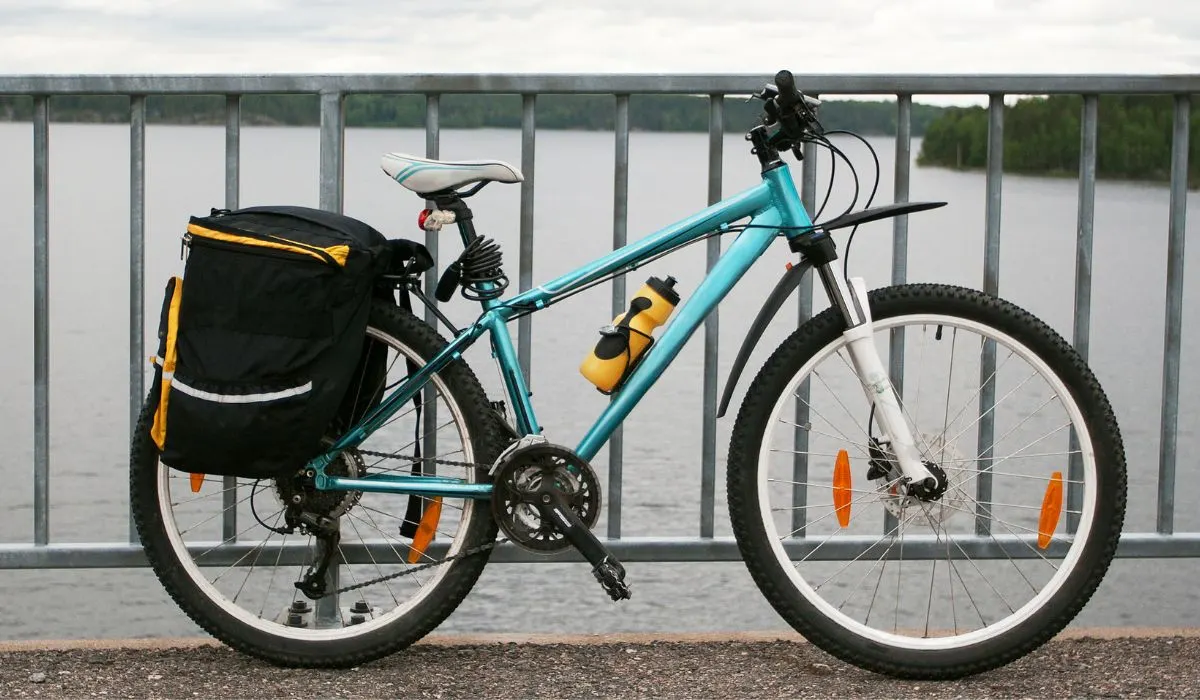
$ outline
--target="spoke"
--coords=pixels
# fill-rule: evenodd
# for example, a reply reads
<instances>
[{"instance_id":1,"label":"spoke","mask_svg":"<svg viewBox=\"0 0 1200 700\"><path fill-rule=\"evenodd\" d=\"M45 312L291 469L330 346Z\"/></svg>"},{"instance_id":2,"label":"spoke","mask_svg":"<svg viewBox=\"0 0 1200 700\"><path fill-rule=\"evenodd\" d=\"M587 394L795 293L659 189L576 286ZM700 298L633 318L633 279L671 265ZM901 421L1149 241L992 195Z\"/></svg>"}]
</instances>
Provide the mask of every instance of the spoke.
<instances>
[{"instance_id":1,"label":"spoke","mask_svg":"<svg viewBox=\"0 0 1200 700\"><path fill-rule=\"evenodd\" d=\"M957 636L957 615L953 595L954 591L953 586L953 578L950 578L950 572L957 577L972 606L980 617L981 625L987 628L987 622L980 608L971 593L970 587L966 583L956 565L954 560L951 556L950 545L950 540L951 536L946 530L943 523L939 523L939 527L941 531L946 537L946 553L948 566L948 576L951 594L952 612L954 623L955 633Z\"/></svg>"},{"instance_id":2,"label":"spoke","mask_svg":"<svg viewBox=\"0 0 1200 700\"><path fill-rule=\"evenodd\" d=\"M1017 524L1011 524L1004 520L995 517L995 515L986 505L974 500L968 494L960 493L964 498L971 501L974 505L982 509L991 520L1001 525L1022 544L1057 572L1059 567L1038 549L1028 542L1024 541L1013 528L1035 535L1040 532ZM949 504L944 506L954 511L975 515L974 511ZM996 540L995 535L988 533L991 538L1012 562L1012 557L1007 555L1007 550Z\"/></svg>"},{"instance_id":3,"label":"spoke","mask_svg":"<svg viewBox=\"0 0 1200 700\"><path fill-rule=\"evenodd\" d=\"M867 438L869 443L870 436L869 432L858 422L837 393L832 390L821 375L814 369L812 373L822 384L833 397L843 411L859 431ZM841 359L842 357L840 350L834 353ZM858 375L852 371L852 377Z\"/></svg>"},{"instance_id":4,"label":"spoke","mask_svg":"<svg viewBox=\"0 0 1200 700\"><path fill-rule=\"evenodd\" d=\"M863 576L838 607L839 611L843 609L862 585L881 564L886 567L886 557L898 540L894 534L899 528L905 526L914 519L910 517L901 522L892 530L884 535L892 534L891 540L888 546L867 572ZM882 581L883 571L881 571L874 590L864 623L869 625L869 617L877 595L880 581ZM872 549L879 542L871 544Z\"/></svg>"},{"instance_id":5,"label":"spoke","mask_svg":"<svg viewBox=\"0 0 1200 700\"><path fill-rule=\"evenodd\" d=\"M897 522L897 525L887 532L883 533L879 538L855 558L848 561L839 569L832 574L819 584L813 587L813 591L818 591L822 587L838 576L850 566L860 560L876 546L898 531L903 524ZM896 538L892 537L893 541Z\"/></svg>"},{"instance_id":6,"label":"spoke","mask_svg":"<svg viewBox=\"0 0 1200 700\"><path fill-rule=\"evenodd\" d=\"M786 536L779 539L785 539L792 536L808 527L824 520L835 514L837 510L830 510L829 512L808 523L794 530ZM805 562L822 547L836 536L839 532L835 531L828 536L802 559L799 563ZM879 495L880 492L866 492L866 495L861 496L851 501L849 505L853 513L853 505L864 503L871 495ZM899 482L900 478L882 487L886 489ZM857 514L851 516L850 522L857 518Z\"/></svg>"},{"instance_id":7,"label":"spoke","mask_svg":"<svg viewBox=\"0 0 1200 700\"><path fill-rule=\"evenodd\" d=\"M860 457L870 459L869 454L858 444L848 440L845 436L836 436L816 429L812 427L811 423L802 425L785 419L780 419L779 422L804 430L808 432L828 438L837 442L844 441L851 447L855 449Z\"/></svg>"},{"instance_id":8,"label":"spoke","mask_svg":"<svg viewBox=\"0 0 1200 700\"><path fill-rule=\"evenodd\" d=\"M810 456L837 458L837 455L833 453L825 453L806 451L779 449L771 449L768 451L781 453L807 455Z\"/></svg>"},{"instance_id":9,"label":"spoke","mask_svg":"<svg viewBox=\"0 0 1200 700\"><path fill-rule=\"evenodd\" d=\"M952 389L952 380L955 356L957 333L958 328L955 326L952 336L950 363L949 372L947 380L947 389L943 429L941 433L942 443L939 458L939 462L944 456L946 443L945 438L950 423L948 423L950 394Z\"/></svg>"},{"instance_id":10,"label":"spoke","mask_svg":"<svg viewBox=\"0 0 1200 700\"><path fill-rule=\"evenodd\" d=\"M954 425L965 412L975 401L983 391L984 387L996 377L998 373L1016 353L1011 348L1008 355L985 381L981 382L979 387L962 405L955 414L953 418L949 420L948 425L944 428L943 437L948 427ZM1026 379L1026 383L1031 378L1037 374L1036 369L1033 375ZM981 335L981 349L983 343L986 339ZM1012 391L1016 391L1023 383ZM970 424L963 432L971 427ZM993 406L997 405L1001 402L997 402ZM963 434L960 431L959 435Z\"/></svg>"},{"instance_id":11,"label":"spoke","mask_svg":"<svg viewBox=\"0 0 1200 700\"><path fill-rule=\"evenodd\" d=\"M897 571L897 578L896 597L894 615L893 633L898 632L898 621L902 570L903 560L903 552L905 529L900 529L900 544L899 557ZM900 519L904 521L907 502L902 502L901 509Z\"/></svg>"},{"instance_id":12,"label":"spoke","mask_svg":"<svg viewBox=\"0 0 1200 700\"><path fill-rule=\"evenodd\" d=\"M228 506L202 521L195 523L186 529L178 532L179 536L182 537L196 528L224 515L228 511L249 500L254 496L253 489L250 494L244 497L232 504ZM257 526L257 523L252 527Z\"/></svg>"},{"instance_id":13,"label":"spoke","mask_svg":"<svg viewBox=\"0 0 1200 700\"><path fill-rule=\"evenodd\" d=\"M798 482L780 479L768 478L768 482L796 485L801 485L832 489L835 487L831 484L825 484L814 482ZM846 488L845 490L851 493L884 495L886 491ZM884 488L888 488L900 482L900 478L887 484Z\"/></svg>"},{"instance_id":14,"label":"spoke","mask_svg":"<svg viewBox=\"0 0 1200 700\"><path fill-rule=\"evenodd\" d=\"M392 537L377 524L369 512L366 515L366 520L359 517L351 511L346 514L357 519L361 522L373 528L383 536L384 540L396 556L398 561L404 569L408 569L412 566L408 563L406 558L399 553L393 542L397 542L404 546L404 543L397 538ZM410 574L419 587L423 587L424 583L420 579L417 574Z\"/></svg>"},{"instance_id":15,"label":"spoke","mask_svg":"<svg viewBox=\"0 0 1200 700\"><path fill-rule=\"evenodd\" d=\"M1071 426L1071 423L1068 419L1068 422L1052 430L1022 447L1015 451L1018 453L1038 443ZM994 460L990 466L994 466L1007 460L1003 459L1001 460ZM993 442L993 446L988 448L990 449L1000 442L998 440ZM977 461L982 458L982 454L976 456ZM1011 429L1008 434L1011 434ZM1007 437L1007 433L1004 437Z\"/></svg>"},{"instance_id":16,"label":"spoke","mask_svg":"<svg viewBox=\"0 0 1200 700\"><path fill-rule=\"evenodd\" d=\"M1020 455L1016 453L1000 458L993 458L995 462L1006 461L1012 459L1022 459L1044 457L1067 457L1077 454L1082 454L1082 450L1068 450L1070 451L1047 453L1037 453L1025 455ZM974 463L979 461L979 458L946 459L939 463L939 467L945 464L964 463Z\"/></svg>"},{"instance_id":17,"label":"spoke","mask_svg":"<svg viewBox=\"0 0 1200 700\"><path fill-rule=\"evenodd\" d=\"M959 551L963 556L972 566L988 586L1000 599L1009 610L1010 614L1016 611L1007 600L992 584L989 578L984 574L956 540L952 538L947 538ZM990 537L995 541L995 535L990 533ZM1018 567L1018 572L1021 573L1023 578L1025 577ZM1010 556L1009 558L1010 562L1012 561Z\"/></svg>"},{"instance_id":18,"label":"spoke","mask_svg":"<svg viewBox=\"0 0 1200 700\"><path fill-rule=\"evenodd\" d=\"M362 542L367 553L379 576L384 576L384 572L375 558L370 547L365 546L366 542L353 519L346 519L358 537L360 542ZM383 581L385 588L395 604L400 605L399 601L387 581ZM347 566L347 570L351 570L351 577L354 578L352 567ZM365 598L360 592L359 596L365 603ZM357 584L357 580L353 581Z\"/></svg>"},{"instance_id":19,"label":"spoke","mask_svg":"<svg viewBox=\"0 0 1200 700\"><path fill-rule=\"evenodd\" d=\"M280 546L278 549L276 558L264 597L262 606L260 608L258 615L261 618L269 601L271 592L275 578L279 568L279 564L285 547L288 534L284 533Z\"/></svg>"},{"instance_id":20,"label":"spoke","mask_svg":"<svg viewBox=\"0 0 1200 700\"><path fill-rule=\"evenodd\" d=\"M773 512L786 512L796 510L800 510L812 508L832 507L836 504L830 503L824 503L820 504L812 504L800 506L780 507L774 507L770 509Z\"/></svg>"},{"instance_id":21,"label":"spoke","mask_svg":"<svg viewBox=\"0 0 1200 700\"><path fill-rule=\"evenodd\" d=\"M419 525L419 522L413 521L411 519L405 518L374 508L360 505L361 508L375 513L401 522L415 525ZM457 537L456 533L449 533L440 529L436 529L437 533L449 538ZM424 497L423 500L431 500ZM445 504L443 499L443 506Z\"/></svg>"},{"instance_id":22,"label":"spoke","mask_svg":"<svg viewBox=\"0 0 1200 700\"><path fill-rule=\"evenodd\" d=\"M807 401L798 394L794 394L795 398L806 406L814 415L827 423L832 429L838 433L838 437L816 431L809 422L808 431L818 434L825 435L835 440L850 444L857 444L843 433L840 428L821 413L808 401ZM783 422L788 423L788 421L780 419ZM814 370L813 375L817 374Z\"/></svg>"},{"instance_id":23,"label":"spoke","mask_svg":"<svg viewBox=\"0 0 1200 700\"><path fill-rule=\"evenodd\" d=\"M239 565L249 556L263 546L266 540L265 540L249 550L236 561L211 580L214 585L218 580L231 570ZM259 526L257 522L244 529L235 536L234 540L240 539L242 535ZM207 550L195 558L197 561L204 556L210 553L224 544L224 541ZM281 509L267 518L278 517L286 509Z\"/></svg>"},{"instance_id":24,"label":"spoke","mask_svg":"<svg viewBox=\"0 0 1200 700\"><path fill-rule=\"evenodd\" d=\"M170 503L172 508L219 496L223 496L225 492L236 490L236 485L232 487L224 488L219 491L208 493L185 500L181 501L174 501ZM223 480L217 480L205 480L207 482L223 484Z\"/></svg>"},{"instance_id":25,"label":"spoke","mask_svg":"<svg viewBox=\"0 0 1200 700\"><path fill-rule=\"evenodd\" d=\"M1007 472L997 471L990 469L983 470L958 467L951 467L943 465L943 469L962 472L970 472L976 475L986 472L990 474L1017 478L1030 479L1042 481L1048 481L1053 477L1022 474ZM1083 484L1087 482L1081 480L1073 480L1063 479L1063 484ZM964 480L964 483L977 477L973 476Z\"/></svg>"},{"instance_id":26,"label":"spoke","mask_svg":"<svg viewBox=\"0 0 1200 700\"><path fill-rule=\"evenodd\" d=\"M1035 368L1034 371L1019 384L1011 390L1003 397L992 404L987 411L982 412L976 419L961 430L952 438L948 441L943 442L955 442L962 435L980 422L984 417L993 412L1006 400L1032 378L1039 375ZM1039 412L1042 408L1059 397L1056 393L1053 396L1031 413L1001 438L993 441L992 446L993 447Z\"/></svg>"},{"instance_id":27,"label":"spoke","mask_svg":"<svg viewBox=\"0 0 1200 700\"><path fill-rule=\"evenodd\" d=\"M257 553L254 559L251 563L241 584L233 597L232 602L236 603L238 598L241 594L259 559L267 544L276 533L276 529L280 520L283 516L284 511L281 510L268 530L267 537L256 547Z\"/></svg>"}]
</instances>

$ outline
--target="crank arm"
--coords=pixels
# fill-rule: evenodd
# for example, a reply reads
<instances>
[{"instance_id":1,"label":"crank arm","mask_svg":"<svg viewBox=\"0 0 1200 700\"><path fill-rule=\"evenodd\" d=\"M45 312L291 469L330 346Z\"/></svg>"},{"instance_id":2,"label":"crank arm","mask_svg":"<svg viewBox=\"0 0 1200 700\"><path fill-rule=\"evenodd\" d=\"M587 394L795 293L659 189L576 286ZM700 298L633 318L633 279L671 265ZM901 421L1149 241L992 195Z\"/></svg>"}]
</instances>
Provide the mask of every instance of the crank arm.
<instances>
[{"instance_id":1,"label":"crank arm","mask_svg":"<svg viewBox=\"0 0 1200 700\"><path fill-rule=\"evenodd\" d=\"M625 569L615 557L579 519L557 492L551 491L543 491L538 498L537 507L544 522L549 522L593 565L593 573L613 600L628 599L631 594L628 585L624 583Z\"/></svg>"}]
</instances>

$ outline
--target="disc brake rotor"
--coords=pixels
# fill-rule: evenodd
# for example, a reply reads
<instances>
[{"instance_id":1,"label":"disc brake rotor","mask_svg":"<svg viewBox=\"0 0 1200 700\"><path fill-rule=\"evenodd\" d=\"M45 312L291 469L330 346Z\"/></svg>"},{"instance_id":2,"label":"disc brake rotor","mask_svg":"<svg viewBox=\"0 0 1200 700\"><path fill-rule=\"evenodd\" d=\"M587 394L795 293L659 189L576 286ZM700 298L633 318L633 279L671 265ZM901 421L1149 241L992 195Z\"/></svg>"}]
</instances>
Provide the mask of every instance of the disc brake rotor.
<instances>
[{"instance_id":1,"label":"disc brake rotor","mask_svg":"<svg viewBox=\"0 0 1200 700\"><path fill-rule=\"evenodd\" d=\"M959 486L965 479L967 462L955 443L945 441L944 436L921 433L917 438L917 446L934 465L941 465L947 481L946 492L937 500L925 502L913 496L904 495L896 484L886 489L893 480L889 475L873 480L881 490L880 500L890 513L898 519L906 520L914 524L925 524L936 529L957 515L970 510L966 497Z\"/></svg>"}]
</instances>

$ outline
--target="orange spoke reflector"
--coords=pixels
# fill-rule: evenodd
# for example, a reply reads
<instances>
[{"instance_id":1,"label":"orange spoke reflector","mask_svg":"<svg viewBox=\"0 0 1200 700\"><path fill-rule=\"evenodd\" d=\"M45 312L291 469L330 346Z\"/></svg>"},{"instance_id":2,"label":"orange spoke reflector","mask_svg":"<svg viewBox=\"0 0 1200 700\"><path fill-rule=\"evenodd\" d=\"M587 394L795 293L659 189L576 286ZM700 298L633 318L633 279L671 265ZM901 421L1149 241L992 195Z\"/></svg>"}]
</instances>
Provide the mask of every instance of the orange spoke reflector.
<instances>
[{"instance_id":1,"label":"orange spoke reflector","mask_svg":"<svg viewBox=\"0 0 1200 700\"><path fill-rule=\"evenodd\" d=\"M1062 472L1054 471L1046 490L1039 519L1038 546L1043 549L1047 548L1051 541L1061 513L1062 503Z\"/></svg>"},{"instance_id":2,"label":"orange spoke reflector","mask_svg":"<svg viewBox=\"0 0 1200 700\"><path fill-rule=\"evenodd\" d=\"M408 557L408 563L417 564L432 541L440 518L442 497L438 496L428 503L415 533Z\"/></svg>"},{"instance_id":3,"label":"orange spoke reflector","mask_svg":"<svg viewBox=\"0 0 1200 700\"><path fill-rule=\"evenodd\" d=\"M851 476L849 460L847 450L839 450L836 458L833 479L833 500L838 520L841 527L847 527L850 519L851 486Z\"/></svg>"},{"instance_id":4,"label":"orange spoke reflector","mask_svg":"<svg viewBox=\"0 0 1200 700\"><path fill-rule=\"evenodd\" d=\"M205 474L199 473L190 473L190 488L193 493L199 493L205 478Z\"/></svg>"}]
</instances>

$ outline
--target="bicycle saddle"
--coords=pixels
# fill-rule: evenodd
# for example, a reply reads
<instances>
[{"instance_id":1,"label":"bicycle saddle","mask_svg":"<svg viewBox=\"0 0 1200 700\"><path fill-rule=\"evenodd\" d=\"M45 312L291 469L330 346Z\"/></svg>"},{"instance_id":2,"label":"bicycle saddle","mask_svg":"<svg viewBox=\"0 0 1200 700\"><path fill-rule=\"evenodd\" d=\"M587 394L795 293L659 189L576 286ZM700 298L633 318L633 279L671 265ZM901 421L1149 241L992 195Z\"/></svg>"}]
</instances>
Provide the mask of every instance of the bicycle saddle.
<instances>
[{"instance_id":1,"label":"bicycle saddle","mask_svg":"<svg viewBox=\"0 0 1200 700\"><path fill-rule=\"evenodd\" d=\"M500 160L485 160L454 162L431 160L400 153L388 153L381 158L381 167L385 173L404 187L417 193L430 193L480 181L493 181L505 183L521 182L524 178L518 169Z\"/></svg>"}]
</instances>

